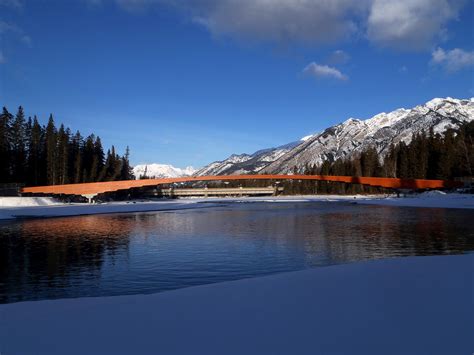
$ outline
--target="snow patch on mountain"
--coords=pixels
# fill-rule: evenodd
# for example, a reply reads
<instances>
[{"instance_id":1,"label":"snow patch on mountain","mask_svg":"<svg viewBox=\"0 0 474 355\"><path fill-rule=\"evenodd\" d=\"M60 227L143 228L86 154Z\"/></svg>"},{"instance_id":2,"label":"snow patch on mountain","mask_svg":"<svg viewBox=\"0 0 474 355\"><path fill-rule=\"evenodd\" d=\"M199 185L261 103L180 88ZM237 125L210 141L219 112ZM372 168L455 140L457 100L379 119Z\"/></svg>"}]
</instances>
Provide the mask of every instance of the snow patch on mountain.
<instances>
[{"instance_id":1,"label":"snow patch on mountain","mask_svg":"<svg viewBox=\"0 0 474 355\"><path fill-rule=\"evenodd\" d=\"M178 168L168 164L160 164L154 163L152 164L144 164L136 165L133 169L134 174L137 180L146 173L147 178L171 178L187 176L191 176L198 170L191 166L184 168Z\"/></svg>"},{"instance_id":2,"label":"snow patch on mountain","mask_svg":"<svg viewBox=\"0 0 474 355\"><path fill-rule=\"evenodd\" d=\"M305 141L313 137L315 135L308 135L306 136L305 136L300 139L301 141Z\"/></svg>"}]
</instances>

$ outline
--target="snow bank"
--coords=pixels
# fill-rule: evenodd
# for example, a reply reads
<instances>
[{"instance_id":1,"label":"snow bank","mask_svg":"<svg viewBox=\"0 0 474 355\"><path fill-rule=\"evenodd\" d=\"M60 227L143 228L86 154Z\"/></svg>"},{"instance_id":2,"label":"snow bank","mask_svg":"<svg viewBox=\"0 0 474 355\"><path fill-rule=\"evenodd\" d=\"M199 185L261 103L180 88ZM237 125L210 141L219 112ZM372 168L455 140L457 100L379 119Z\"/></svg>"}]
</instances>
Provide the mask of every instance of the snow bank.
<instances>
[{"instance_id":1,"label":"snow bank","mask_svg":"<svg viewBox=\"0 0 474 355\"><path fill-rule=\"evenodd\" d=\"M62 204L47 206L34 206L24 207L0 208L0 219L29 218L63 217L70 216L98 214L117 213L159 211L172 210L201 207L212 207L212 204L199 204L199 201L164 200L162 201L144 201L122 202L117 202L98 204L87 204L83 203L67 204Z\"/></svg>"},{"instance_id":2,"label":"snow bank","mask_svg":"<svg viewBox=\"0 0 474 355\"><path fill-rule=\"evenodd\" d=\"M420 194L419 196L423 198L430 197L436 197L445 196L446 194L446 192L441 191L437 190L433 190L431 191L427 191Z\"/></svg>"},{"instance_id":3,"label":"snow bank","mask_svg":"<svg viewBox=\"0 0 474 355\"><path fill-rule=\"evenodd\" d=\"M0 197L0 207L8 207L41 206L45 206L55 205L62 204L53 198L49 197Z\"/></svg>"},{"instance_id":4,"label":"snow bank","mask_svg":"<svg viewBox=\"0 0 474 355\"><path fill-rule=\"evenodd\" d=\"M380 199L364 199L357 202L361 204L368 204L392 206L409 207L445 208L453 208L474 209L474 195L470 194L459 194L455 193L449 194L439 191L431 191L416 195L399 198L391 197Z\"/></svg>"},{"instance_id":5,"label":"snow bank","mask_svg":"<svg viewBox=\"0 0 474 355\"><path fill-rule=\"evenodd\" d=\"M474 317L472 279L473 254L454 256L416 257L384 260L319 268L258 278L188 288L151 295L143 295L30 302L0 305L0 353L5 354L212 354L296 354L470 354L474 346L472 335Z\"/></svg>"}]
</instances>

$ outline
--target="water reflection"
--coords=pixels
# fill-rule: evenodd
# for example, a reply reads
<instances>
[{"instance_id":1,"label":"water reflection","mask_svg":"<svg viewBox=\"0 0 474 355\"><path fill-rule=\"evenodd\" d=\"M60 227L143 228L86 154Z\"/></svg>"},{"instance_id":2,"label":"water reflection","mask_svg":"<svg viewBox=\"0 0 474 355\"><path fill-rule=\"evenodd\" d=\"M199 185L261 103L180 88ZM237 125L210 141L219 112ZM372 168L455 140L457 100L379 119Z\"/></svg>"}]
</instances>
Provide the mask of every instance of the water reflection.
<instances>
[{"instance_id":1,"label":"water reflection","mask_svg":"<svg viewBox=\"0 0 474 355\"><path fill-rule=\"evenodd\" d=\"M0 224L0 302L69 297L148 293L194 285L325 265L394 256L457 253L474 250L474 228L469 222L474 216L470 210L455 210L361 206L342 203L284 203L278 204L250 203L198 210L94 216L12 222Z\"/></svg>"}]
</instances>

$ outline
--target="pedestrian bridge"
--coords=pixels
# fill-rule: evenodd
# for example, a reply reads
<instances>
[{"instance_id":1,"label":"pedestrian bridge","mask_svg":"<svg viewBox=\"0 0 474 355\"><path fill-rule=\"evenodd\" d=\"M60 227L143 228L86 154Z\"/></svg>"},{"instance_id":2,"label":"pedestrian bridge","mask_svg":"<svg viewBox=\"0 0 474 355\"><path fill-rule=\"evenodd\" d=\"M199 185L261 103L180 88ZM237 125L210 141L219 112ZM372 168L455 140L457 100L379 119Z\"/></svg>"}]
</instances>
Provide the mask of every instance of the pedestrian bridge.
<instances>
[{"instance_id":1,"label":"pedestrian bridge","mask_svg":"<svg viewBox=\"0 0 474 355\"><path fill-rule=\"evenodd\" d=\"M411 190L430 189L440 189L462 187L464 183L456 181L416 179L385 178L377 177L330 176L328 175L227 175L225 176L210 176L167 178L117 181L73 184L26 187L21 189L21 194L63 195L74 195L83 196L89 199L101 194L132 189L178 183L217 181L267 180L281 181L286 180L293 180L300 181L304 180L319 181L338 182L393 189L407 189Z\"/></svg>"}]
</instances>

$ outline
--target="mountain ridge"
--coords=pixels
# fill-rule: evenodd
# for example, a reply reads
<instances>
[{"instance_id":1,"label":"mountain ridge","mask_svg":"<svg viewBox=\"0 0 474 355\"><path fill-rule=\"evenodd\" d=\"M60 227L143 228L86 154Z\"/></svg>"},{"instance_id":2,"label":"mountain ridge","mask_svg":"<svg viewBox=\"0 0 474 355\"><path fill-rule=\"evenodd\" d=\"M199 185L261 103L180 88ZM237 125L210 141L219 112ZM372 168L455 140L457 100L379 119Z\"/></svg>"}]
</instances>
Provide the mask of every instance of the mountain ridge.
<instances>
[{"instance_id":1,"label":"mountain ridge","mask_svg":"<svg viewBox=\"0 0 474 355\"><path fill-rule=\"evenodd\" d=\"M251 154L233 154L224 160L214 162L198 170L194 175L198 176L209 175L223 175L261 173L274 173L285 174L292 173L295 167L299 172L303 171L305 166L314 164L318 165L327 159L333 161L339 158L349 158L371 146L375 147L381 158L385 156L391 144L396 144L402 141L408 144L411 140L412 135L433 129L434 133L443 133L449 128L457 128L463 122L468 122L474 120L474 98L464 99L448 98L436 98L410 109L400 108L390 112L381 112L365 120L357 119L352 117L340 123L327 128L321 132L304 137L300 140L272 148L263 149Z\"/></svg>"}]
</instances>

